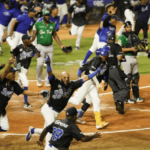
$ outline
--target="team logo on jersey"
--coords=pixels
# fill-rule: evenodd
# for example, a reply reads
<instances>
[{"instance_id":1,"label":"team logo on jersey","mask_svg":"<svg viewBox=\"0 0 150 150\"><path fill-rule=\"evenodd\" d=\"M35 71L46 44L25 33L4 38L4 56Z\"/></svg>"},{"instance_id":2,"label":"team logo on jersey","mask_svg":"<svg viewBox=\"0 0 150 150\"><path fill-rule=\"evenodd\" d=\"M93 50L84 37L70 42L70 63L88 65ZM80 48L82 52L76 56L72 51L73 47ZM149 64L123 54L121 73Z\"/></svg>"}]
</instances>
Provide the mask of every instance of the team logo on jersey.
<instances>
[{"instance_id":1,"label":"team logo on jersey","mask_svg":"<svg viewBox=\"0 0 150 150\"><path fill-rule=\"evenodd\" d=\"M22 52L24 50L22 48L18 51Z\"/></svg>"},{"instance_id":2,"label":"team logo on jersey","mask_svg":"<svg viewBox=\"0 0 150 150\"><path fill-rule=\"evenodd\" d=\"M53 32L48 30L47 29L47 34L51 34Z\"/></svg>"},{"instance_id":3,"label":"team logo on jersey","mask_svg":"<svg viewBox=\"0 0 150 150\"><path fill-rule=\"evenodd\" d=\"M63 90L61 89L57 90L55 90L54 93L53 97L52 95L53 99L60 99L63 95Z\"/></svg>"},{"instance_id":4,"label":"team logo on jersey","mask_svg":"<svg viewBox=\"0 0 150 150\"><path fill-rule=\"evenodd\" d=\"M33 22L31 22L30 26L34 25L33 24Z\"/></svg>"},{"instance_id":5,"label":"team logo on jersey","mask_svg":"<svg viewBox=\"0 0 150 150\"><path fill-rule=\"evenodd\" d=\"M50 27L50 29L53 29L53 27Z\"/></svg>"},{"instance_id":6,"label":"team logo on jersey","mask_svg":"<svg viewBox=\"0 0 150 150\"><path fill-rule=\"evenodd\" d=\"M82 12L84 12L86 8L85 7L81 7L81 8L76 7L74 11L75 11L75 14Z\"/></svg>"},{"instance_id":7,"label":"team logo on jersey","mask_svg":"<svg viewBox=\"0 0 150 150\"><path fill-rule=\"evenodd\" d=\"M141 10L143 12L148 11L148 6L144 7L146 8L142 7Z\"/></svg>"},{"instance_id":8,"label":"team logo on jersey","mask_svg":"<svg viewBox=\"0 0 150 150\"><path fill-rule=\"evenodd\" d=\"M41 33L39 34L44 34L46 33L42 30L38 31Z\"/></svg>"},{"instance_id":9,"label":"team logo on jersey","mask_svg":"<svg viewBox=\"0 0 150 150\"><path fill-rule=\"evenodd\" d=\"M28 52L23 51L20 55L20 60L22 60L27 58L32 57L32 51Z\"/></svg>"},{"instance_id":10,"label":"team logo on jersey","mask_svg":"<svg viewBox=\"0 0 150 150\"><path fill-rule=\"evenodd\" d=\"M7 91L7 88L4 88L2 92L1 90L1 94L7 97L11 98L12 94L13 96L13 91Z\"/></svg>"},{"instance_id":11,"label":"team logo on jersey","mask_svg":"<svg viewBox=\"0 0 150 150\"><path fill-rule=\"evenodd\" d=\"M2 13L6 16L10 16L9 12L7 11L6 11Z\"/></svg>"}]
</instances>

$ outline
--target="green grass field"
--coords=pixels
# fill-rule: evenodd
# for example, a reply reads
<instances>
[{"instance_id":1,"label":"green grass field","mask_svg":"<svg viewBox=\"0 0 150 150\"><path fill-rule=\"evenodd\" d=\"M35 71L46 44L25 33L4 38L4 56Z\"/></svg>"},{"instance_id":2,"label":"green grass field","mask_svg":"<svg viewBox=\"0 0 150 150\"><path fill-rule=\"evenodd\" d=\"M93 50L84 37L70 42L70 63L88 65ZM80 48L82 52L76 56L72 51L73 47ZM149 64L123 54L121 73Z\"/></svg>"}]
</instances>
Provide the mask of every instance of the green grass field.
<instances>
[{"instance_id":1,"label":"green grass field","mask_svg":"<svg viewBox=\"0 0 150 150\"><path fill-rule=\"evenodd\" d=\"M93 39L94 38L82 38L81 45L81 49L77 51L78 50L73 49L73 52L69 54L66 54L61 51L57 43L55 41L54 44L54 56L53 63L59 62L63 62L66 63L69 61L83 60L87 51L90 47L92 45ZM76 77L77 71L79 67L79 64L75 63L77 64L69 65L54 65L53 67L53 71L57 77L63 71L68 71L70 74L72 79L75 79ZM150 59L147 58L147 54L143 53L141 53L138 58L139 62L139 66L140 74L149 74L150 72ZM7 64L9 58L11 57L9 45L7 44L2 44L2 49L4 53L1 55L0 56L0 63L4 63ZM30 68L28 72L28 79L36 79L36 65L37 63L36 58L33 58L31 63ZM62 40L63 44L66 45L72 45L74 49L75 39L71 39L69 40ZM139 36L141 40L142 38L143 34L140 34ZM45 69L45 67L43 67L44 69L43 79L44 79ZM95 55L94 53L90 58L94 57ZM2 71L1 69L0 74ZM150 33L149 36L150 38ZM150 43L150 40L149 41ZM150 49L150 46L149 47Z\"/></svg>"}]
</instances>

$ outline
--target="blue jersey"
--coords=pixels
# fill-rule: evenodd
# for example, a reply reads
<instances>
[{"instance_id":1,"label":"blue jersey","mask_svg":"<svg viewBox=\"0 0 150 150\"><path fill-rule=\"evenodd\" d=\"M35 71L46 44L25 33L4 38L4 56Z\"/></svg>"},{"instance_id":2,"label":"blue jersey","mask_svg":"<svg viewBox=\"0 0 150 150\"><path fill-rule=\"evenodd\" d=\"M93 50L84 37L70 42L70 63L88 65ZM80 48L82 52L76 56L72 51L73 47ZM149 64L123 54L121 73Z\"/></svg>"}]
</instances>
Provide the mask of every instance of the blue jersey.
<instances>
[{"instance_id":1,"label":"blue jersey","mask_svg":"<svg viewBox=\"0 0 150 150\"><path fill-rule=\"evenodd\" d=\"M9 23L12 18L13 14L15 13L15 9L14 8L10 9L6 9L3 3L0 2L0 24L2 24L4 26L8 26Z\"/></svg>"},{"instance_id":2,"label":"blue jersey","mask_svg":"<svg viewBox=\"0 0 150 150\"><path fill-rule=\"evenodd\" d=\"M108 15L107 11L102 17L101 21L103 22ZM100 27L97 31L98 36L99 35L101 31Z\"/></svg>"},{"instance_id":3,"label":"blue jersey","mask_svg":"<svg viewBox=\"0 0 150 150\"><path fill-rule=\"evenodd\" d=\"M60 30L59 29L59 17L57 15L54 19L53 17L50 13L50 21L54 23L55 23L56 27L56 31ZM43 17L41 17L38 21L38 22L43 20Z\"/></svg>"},{"instance_id":4,"label":"blue jersey","mask_svg":"<svg viewBox=\"0 0 150 150\"><path fill-rule=\"evenodd\" d=\"M64 0L56 0L57 4L65 4L67 2Z\"/></svg>"},{"instance_id":5,"label":"blue jersey","mask_svg":"<svg viewBox=\"0 0 150 150\"><path fill-rule=\"evenodd\" d=\"M110 35L115 34L116 28L115 26L111 25L110 21L108 19L112 18L109 16L105 18L107 19L104 20L103 26L100 33L99 37L99 41L102 42L103 42L107 43L108 35Z\"/></svg>"},{"instance_id":6,"label":"blue jersey","mask_svg":"<svg viewBox=\"0 0 150 150\"><path fill-rule=\"evenodd\" d=\"M145 6L140 4L141 5L135 5L135 8L134 6L133 11L138 11L137 19L136 20L138 21L147 23L149 19L150 9L150 4L149 3L146 5Z\"/></svg>"},{"instance_id":7,"label":"blue jersey","mask_svg":"<svg viewBox=\"0 0 150 150\"><path fill-rule=\"evenodd\" d=\"M34 19L31 18L27 15L29 14L22 14L24 15L19 15L21 16L17 17L18 24L16 30L18 32L23 34L27 34L27 31L33 26L35 22Z\"/></svg>"}]
</instances>

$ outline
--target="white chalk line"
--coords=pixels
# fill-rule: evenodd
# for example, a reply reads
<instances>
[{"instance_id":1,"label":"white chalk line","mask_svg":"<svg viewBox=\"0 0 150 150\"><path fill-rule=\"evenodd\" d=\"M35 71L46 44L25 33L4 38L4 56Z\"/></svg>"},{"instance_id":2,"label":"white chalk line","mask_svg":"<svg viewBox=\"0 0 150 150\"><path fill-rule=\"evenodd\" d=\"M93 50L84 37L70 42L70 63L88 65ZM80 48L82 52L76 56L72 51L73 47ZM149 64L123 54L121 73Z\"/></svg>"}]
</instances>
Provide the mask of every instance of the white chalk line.
<instances>
[{"instance_id":1,"label":"white chalk line","mask_svg":"<svg viewBox=\"0 0 150 150\"><path fill-rule=\"evenodd\" d=\"M137 131L150 130L150 127L146 128L134 129L124 130L110 131L99 132L102 134L107 134L114 133L118 133L131 132ZM0 134L0 136L11 136L9 135L14 136L26 136L27 134L28 133L24 134L10 133L3 133L5 134ZM90 135L95 133L90 132L92 133L83 133L86 135ZM40 136L36 134L35 134L32 136Z\"/></svg>"}]
</instances>

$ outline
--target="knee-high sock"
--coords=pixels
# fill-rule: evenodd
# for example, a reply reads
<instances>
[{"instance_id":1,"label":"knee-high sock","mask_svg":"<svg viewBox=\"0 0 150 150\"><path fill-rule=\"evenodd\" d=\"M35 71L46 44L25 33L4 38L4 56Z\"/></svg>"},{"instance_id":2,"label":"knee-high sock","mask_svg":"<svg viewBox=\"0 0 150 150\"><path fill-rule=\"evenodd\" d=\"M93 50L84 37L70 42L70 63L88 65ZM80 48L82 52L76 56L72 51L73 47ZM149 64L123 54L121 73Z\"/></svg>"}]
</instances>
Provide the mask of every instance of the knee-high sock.
<instances>
[{"instance_id":1,"label":"knee-high sock","mask_svg":"<svg viewBox=\"0 0 150 150\"><path fill-rule=\"evenodd\" d=\"M28 96L24 95L24 102L28 102ZM28 90L28 87L24 87L25 90Z\"/></svg>"},{"instance_id":2,"label":"knee-high sock","mask_svg":"<svg viewBox=\"0 0 150 150\"><path fill-rule=\"evenodd\" d=\"M89 49L88 52L87 52L85 57L83 61L83 64L86 63L87 59L91 56L92 53Z\"/></svg>"},{"instance_id":3,"label":"knee-high sock","mask_svg":"<svg viewBox=\"0 0 150 150\"><path fill-rule=\"evenodd\" d=\"M61 24L67 24L67 20L68 16L67 14L65 15L64 15L63 19L63 23Z\"/></svg>"},{"instance_id":4,"label":"knee-high sock","mask_svg":"<svg viewBox=\"0 0 150 150\"><path fill-rule=\"evenodd\" d=\"M79 111L78 118L82 118L82 117L86 111L90 106L89 104L85 102L81 108L81 111Z\"/></svg>"}]
</instances>

